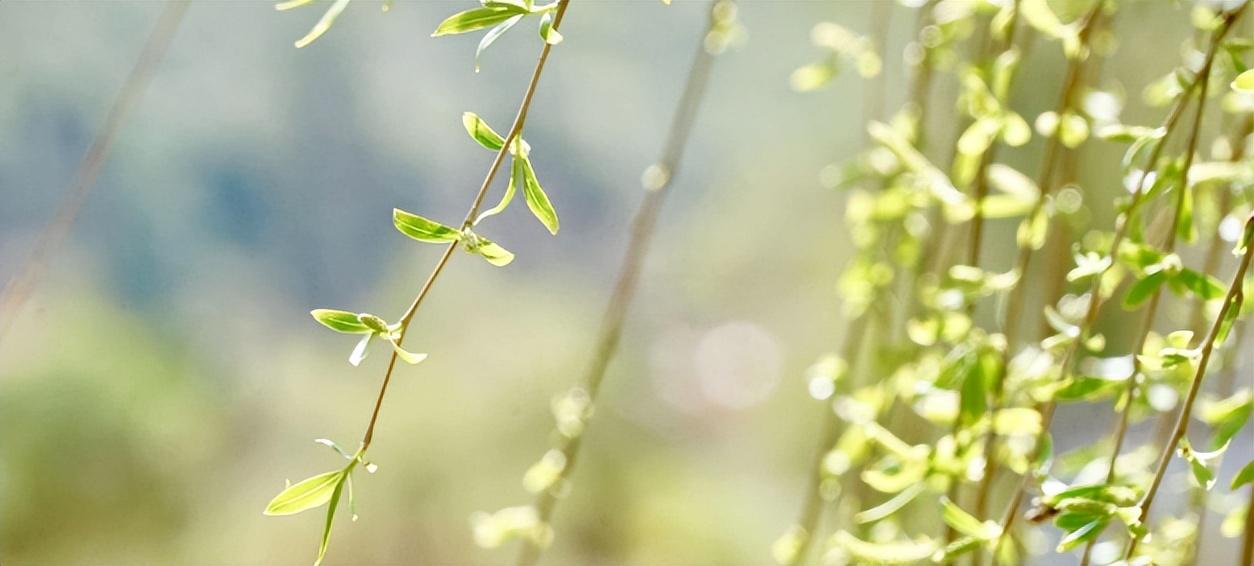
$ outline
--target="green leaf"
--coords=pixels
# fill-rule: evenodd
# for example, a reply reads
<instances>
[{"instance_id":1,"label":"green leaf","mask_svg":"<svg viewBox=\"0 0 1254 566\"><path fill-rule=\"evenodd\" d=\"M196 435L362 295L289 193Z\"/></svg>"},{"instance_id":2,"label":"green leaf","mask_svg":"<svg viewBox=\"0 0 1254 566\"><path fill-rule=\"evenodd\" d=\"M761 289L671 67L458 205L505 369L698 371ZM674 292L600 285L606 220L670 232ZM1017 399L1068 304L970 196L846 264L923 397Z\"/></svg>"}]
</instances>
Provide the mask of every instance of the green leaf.
<instances>
[{"instance_id":1,"label":"green leaf","mask_svg":"<svg viewBox=\"0 0 1254 566\"><path fill-rule=\"evenodd\" d=\"M512 165L511 174L507 188L502 198L497 205L488 210L481 213L475 221L476 225L485 218L498 214L504 211L510 203L514 197L517 187L525 184L525 175L522 160L516 157L512 161Z\"/></svg>"},{"instance_id":2,"label":"green leaf","mask_svg":"<svg viewBox=\"0 0 1254 566\"><path fill-rule=\"evenodd\" d=\"M513 253L495 243L489 242L478 248L476 253L484 258L491 264L498 267L502 267L507 265L512 262L515 257Z\"/></svg>"},{"instance_id":3,"label":"green leaf","mask_svg":"<svg viewBox=\"0 0 1254 566\"><path fill-rule=\"evenodd\" d=\"M1108 523L1108 519L1104 518L1099 518L1086 523L1082 526L1070 532L1061 539L1056 549L1059 553L1067 552L1088 541L1098 536Z\"/></svg>"},{"instance_id":4,"label":"green leaf","mask_svg":"<svg viewBox=\"0 0 1254 566\"><path fill-rule=\"evenodd\" d=\"M1221 345L1225 342L1228 335L1240 312L1243 301L1241 295L1234 295L1227 300L1228 304L1221 320L1214 344L1217 346Z\"/></svg>"},{"instance_id":5,"label":"green leaf","mask_svg":"<svg viewBox=\"0 0 1254 566\"><path fill-rule=\"evenodd\" d=\"M1180 272L1174 275L1173 279L1182 285L1199 298L1205 300L1213 300L1221 298L1225 295L1226 289L1218 280L1211 276L1184 267Z\"/></svg>"},{"instance_id":6,"label":"green leaf","mask_svg":"<svg viewBox=\"0 0 1254 566\"><path fill-rule=\"evenodd\" d=\"M529 208L536 217L547 228L551 234L556 235L559 229L559 223L557 214L537 179L529 158L522 157L524 181L523 190L525 199Z\"/></svg>"},{"instance_id":7,"label":"green leaf","mask_svg":"<svg viewBox=\"0 0 1254 566\"><path fill-rule=\"evenodd\" d=\"M476 50L474 64L475 72L478 72L480 68L480 58L482 54L490 45L522 19L522 14L510 17L494 27L485 34L478 45Z\"/></svg>"},{"instance_id":8,"label":"green leaf","mask_svg":"<svg viewBox=\"0 0 1254 566\"><path fill-rule=\"evenodd\" d=\"M316 309L309 312L318 322L334 331L347 334L368 334L374 332L359 320L358 314L344 311L329 309Z\"/></svg>"},{"instance_id":9,"label":"green leaf","mask_svg":"<svg viewBox=\"0 0 1254 566\"><path fill-rule=\"evenodd\" d=\"M1164 269L1149 274L1133 283L1128 290L1123 301L1123 308L1131 310L1137 308L1152 296L1156 292L1167 279L1167 273Z\"/></svg>"},{"instance_id":10,"label":"green leaf","mask_svg":"<svg viewBox=\"0 0 1254 566\"><path fill-rule=\"evenodd\" d=\"M1232 81L1231 86L1234 90L1245 93L1254 93L1254 69L1243 72Z\"/></svg>"},{"instance_id":11,"label":"green leaf","mask_svg":"<svg viewBox=\"0 0 1254 566\"><path fill-rule=\"evenodd\" d=\"M495 266L501 267L509 264L514 258L514 254L488 239L467 230L463 236L462 242L467 252L483 257L490 263Z\"/></svg>"},{"instance_id":12,"label":"green leaf","mask_svg":"<svg viewBox=\"0 0 1254 566\"><path fill-rule=\"evenodd\" d=\"M345 480L351 470L351 466L341 473L341 480L336 483L329 500L329 505L317 556L314 566L318 566L324 558L328 547L334 516L337 510L338 504L342 494Z\"/></svg>"},{"instance_id":13,"label":"green leaf","mask_svg":"<svg viewBox=\"0 0 1254 566\"><path fill-rule=\"evenodd\" d=\"M1254 400L1249 391L1245 390L1224 399L1206 405L1202 408L1201 415L1202 420L1212 427L1213 433L1210 445L1211 450L1217 449L1228 444L1241 430L1254 412Z\"/></svg>"},{"instance_id":14,"label":"green leaf","mask_svg":"<svg viewBox=\"0 0 1254 566\"><path fill-rule=\"evenodd\" d=\"M962 509L947 498L942 496L941 500L942 508L942 517L946 524L952 527L961 534L980 540L987 540L998 535L999 528L994 527L990 530L990 526Z\"/></svg>"},{"instance_id":15,"label":"green leaf","mask_svg":"<svg viewBox=\"0 0 1254 566\"><path fill-rule=\"evenodd\" d=\"M333 493L342 480L343 470L336 470L311 477L286 488L271 500L265 509L264 514L273 516L290 515L323 505L333 497Z\"/></svg>"},{"instance_id":16,"label":"green leaf","mask_svg":"<svg viewBox=\"0 0 1254 566\"><path fill-rule=\"evenodd\" d=\"M420 216L397 209L393 209L394 224L399 231L409 237L419 241L431 243L444 243L458 241L462 235L460 231Z\"/></svg>"},{"instance_id":17,"label":"green leaf","mask_svg":"<svg viewBox=\"0 0 1254 566\"><path fill-rule=\"evenodd\" d=\"M866 564L913 564L930 557L937 549L936 542L924 536L914 540L900 540L885 542L870 542L859 539L845 530L840 530L832 538L833 543L847 552L856 559L855 563Z\"/></svg>"},{"instance_id":18,"label":"green leaf","mask_svg":"<svg viewBox=\"0 0 1254 566\"><path fill-rule=\"evenodd\" d=\"M546 12L541 17L539 27L539 35L548 45L558 45L564 38L553 25L554 18L551 12Z\"/></svg>"},{"instance_id":19,"label":"green leaf","mask_svg":"<svg viewBox=\"0 0 1254 566\"><path fill-rule=\"evenodd\" d=\"M348 5L351 0L336 0L328 9L306 36L303 37L295 42L295 47L302 48L308 45L320 37L328 31L335 21ZM287 2L282 4L277 5L275 9L284 10L304 4L304 2Z\"/></svg>"},{"instance_id":20,"label":"green leaf","mask_svg":"<svg viewBox=\"0 0 1254 566\"><path fill-rule=\"evenodd\" d=\"M439 24L432 37L470 32L494 26L518 15L527 13L526 8L506 3L494 3L494 4L464 11L449 17Z\"/></svg>"},{"instance_id":21,"label":"green leaf","mask_svg":"<svg viewBox=\"0 0 1254 566\"><path fill-rule=\"evenodd\" d=\"M420 363L427 358L427 354L423 353L415 353L407 351L401 347L397 340L389 337L387 341L390 343L393 349L400 358L407 363L412 365Z\"/></svg>"},{"instance_id":22,"label":"green leaf","mask_svg":"<svg viewBox=\"0 0 1254 566\"><path fill-rule=\"evenodd\" d=\"M1230 489L1236 490L1246 484L1254 483L1254 460L1252 460L1243 467L1236 475L1233 479L1230 485Z\"/></svg>"},{"instance_id":23,"label":"green leaf","mask_svg":"<svg viewBox=\"0 0 1254 566\"><path fill-rule=\"evenodd\" d=\"M1181 439L1176 453L1185 459L1190 465L1191 471L1194 478L1200 486L1209 491L1213 486L1216 480L1215 475L1208 465L1209 461L1215 459L1226 450L1227 444L1218 450L1210 452L1199 452L1193 449L1187 437Z\"/></svg>"},{"instance_id":24,"label":"green leaf","mask_svg":"<svg viewBox=\"0 0 1254 566\"><path fill-rule=\"evenodd\" d=\"M464 112L462 119L463 125L470 136L484 148L495 151L499 151L502 147L504 143L504 139L486 123L483 119L473 112Z\"/></svg>"},{"instance_id":25,"label":"green leaf","mask_svg":"<svg viewBox=\"0 0 1254 566\"><path fill-rule=\"evenodd\" d=\"M864 524L881 520L893 514L907 505L925 490L926 484L919 482L911 485L888 500L870 509L857 513L854 518L857 523Z\"/></svg>"}]
</instances>

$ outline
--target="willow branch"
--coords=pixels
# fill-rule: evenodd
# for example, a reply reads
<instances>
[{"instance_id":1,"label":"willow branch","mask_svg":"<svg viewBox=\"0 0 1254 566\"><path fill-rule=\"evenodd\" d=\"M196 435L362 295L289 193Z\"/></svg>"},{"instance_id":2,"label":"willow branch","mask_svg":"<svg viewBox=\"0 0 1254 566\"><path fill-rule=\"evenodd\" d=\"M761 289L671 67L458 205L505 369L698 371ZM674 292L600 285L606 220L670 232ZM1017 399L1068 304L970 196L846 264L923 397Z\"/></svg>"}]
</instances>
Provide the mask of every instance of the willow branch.
<instances>
[{"instance_id":1,"label":"willow branch","mask_svg":"<svg viewBox=\"0 0 1254 566\"><path fill-rule=\"evenodd\" d=\"M1155 144L1146 161L1146 168L1139 177L1136 190L1132 194L1127 209L1116 219L1116 227L1107 256L1113 261L1127 236L1128 224L1134 213L1142 204L1147 190L1147 181L1152 177L1150 173L1161 157L1164 149L1194 91L1206 77L1199 71L1181 93L1161 126L1164 131L1163 137ZM1110 266L1093 275L1089 295L1089 302L1083 318L1078 326L1079 336L1069 344L1059 365L1062 370L1061 379L1067 379L1070 375L1072 364L1085 337L1089 336L1104 302L1100 287L1101 281ZM1216 32L1212 44L1206 55L1204 65L1208 70L1215 57L1217 46L1239 15L1248 7L1247 3L1224 16L1224 22ZM1016 518L1016 511L1028 486L1030 475L1025 474L1001 519L1003 538ZM1052 400L1041 406L1042 431L1049 431L1056 405ZM1039 444L1039 435L1035 444Z\"/></svg>"},{"instance_id":2,"label":"willow branch","mask_svg":"<svg viewBox=\"0 0 1254 566\"><path fill-rule=\"evenodd\" d=\"M1254 241L1254 214L1247 219L1241 244L1245 249L1237 270L1230 285L1223 304L1212 325L1209 334L1202 345L1200 357L1188 392L1184 400L1169 440L1160 453L1155 473L1148 490L1139 504L1139 521L1144 524L1178 445L1187 433L1193 407L1205 377L1206 370L1229 311L1234 308L1240 308L1243 298L1243 288L1244 280L1254 253L1249 247ZM1124 554L1124 560L1132 558L1143 535L1137 533L1131 539Z\"/></svg>"},{"instance_id":3,"label":"willow branch","mask_svg":"<svg viewBox=\"0 0 1254 566\"><path fill-rule=\"evenodd\" d=\"M512 125L491 164L462 224L462 229L470 228L514 140L521 135L542 73L553 45L545 42ZM399 348L407 334L410 324L424 300L450 260L459 242L451 242L446 248L417 294L399 321L399 337L396 342ZM371 444L383 401L397 362L398 354L392 351L372 412L370 420L362 439L360 451L364 452ZM562 22L570 0L559 0L552 27L556 31Z\"/></svg>"}]
</instances>

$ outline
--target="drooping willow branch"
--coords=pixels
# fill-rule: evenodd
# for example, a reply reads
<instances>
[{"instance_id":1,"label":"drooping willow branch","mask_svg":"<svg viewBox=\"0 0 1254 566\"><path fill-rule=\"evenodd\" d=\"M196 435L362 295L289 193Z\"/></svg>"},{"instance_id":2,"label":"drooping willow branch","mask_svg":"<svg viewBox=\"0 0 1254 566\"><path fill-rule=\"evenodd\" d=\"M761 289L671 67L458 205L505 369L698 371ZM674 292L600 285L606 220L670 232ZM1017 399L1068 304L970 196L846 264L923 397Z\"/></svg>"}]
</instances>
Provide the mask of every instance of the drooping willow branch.
<instances>
[{"instance_id":1,"label":"drooping willow branch","mask_svg":"<svg viewBox=\"0 0 1254 566\"><path fill-rule=\"evenodd\" d=\"M601 321L589 367L574 395L567 395L568 399L579 399L574 418L580 421L575 433L559 424L560 445L546 455L538 466L560 467L540 488L533 503L536 525L544 528L548 526L558 502L557 490L568 482L579 457L586 420L590 418L609 367L615 356L664 200L679 169L705 92L716 52L710 42L712 34L724 33L734 22L736 6L731 0L714 0L711 4L706 28L701 37L667 135L661 158L645 172L643 179L645 194L632 223L628 246L619 269L618 276ZM548 537L525 537L516 561L519 566L528 566L538 562L548 541Z\"/></svg>"},{"instance_id":2,"label":"drooping willow branch","mask_svg":"<svg viewBox=\"0 0 1254 566\"><path fill-rule=\"evenodd\" d=\"M1168 442L1162 448L1153 478L1146 493L1139 503L1139 521L1143 524L1146 520L1173 456L1182 439L1186 437L1194 404L1200 391L1212 353L1216 345L1221 344L1244 300L1244 280L1254 253L1250 248L1254 241L1254 213L1246 221L1242 238L1238 245L1241 259L1222 306L1213 323L1208 335L1202 344L1199 360L1188 391ZM1142 531L1133 535L1124 553L1125 561L1131 558L1144 535Z\"/></svg>"},{"instance_id":3,"label":"drooping willow branch","mask_svg":"<svg viewBox=\"0 0 1254 566\"><path fill-rule=\"evenodd\" d=\"M114 144L126 120L137 105L148 85L154 71L164 56L189 6L188 0L176 0L167 3L133 67L109 109L103 125L80 164L74 183L59 205L56 215L41 233L31 254L0 293L0 344L11 328L25 303L38 284L48 264L70 234L76 220L92 191Z\"/></svg>"},{"instance_id":4,"label":"drooping willow branch","mask_svg":"<svg viewBox=\"0 0 1254 566\"><path fill-rule=\"evenodd\" d=\"M1105 476L1106 483L1113 483L1116 478L1117 461L1122 451L1139 385L1138 377L1143 369L1142 354L1154 325L1164 287L1160 286L1152 293L1142 319L1142 323L1132 350L1132 367L1124 395L1125 401L1120 409L1111 435L1114 440ZM1186 200L1189 194L1190 171L1194 161L1203 125L1209 87L1209 79L1213 58L1209 58L1198 73L1200 83L1196 108L1185 151L1174 208L1173 220L1167 228L1166 239L1162 248L1164 254L1169 255L1174 253L1183 215L1186 214ZM1081 564L1087 566L1092 549L1098 539L1094 536L1086 547ZM1221 38L1216 38L1212 50L1217 49Z\"/></svg>"},{"instance_id":5,"label":"drooping willow branch","mask_svg":"<svg viewBox=\"0 0 1254 566\"><path fill-rule=\"evenodd\" d=\"M355 365L364 357L367 345L372 338L379 337L392 344L392 351L359 448L351 455L327 439L318 442L329 445L349 461L343 468L311 477L285 489L268 504L265 513L269 515L289 515L330 503L315 565L320 563L326 552L334 516L342 494L347 489L350 508L352 504L352 473L359 465L373 471L373 466L364 459L373 439L383 403L399 357L415 364L426 355L406 352L402 346L415 315L459 246L497 266L511 262L513 255L493 242L476 234L472 229L480 220L503 210L510 201L518 185L522 186L528 205L550 232L557 233L557 217L536 179L528 155L530 149L521 136L541 77L552 48L563 39L558 30L570 0L557 0L552 4L537 6L533 4L486 5L459 13L443 21L433 35L438 36L494 27L480 44L479 51L525 16L539 15L543 46L510 129L502 138L473 113L463 115L463 123L471 137L481 145L497 152L459 228L454 228L399 210L394 211L394 224L403 234L420 241L447 245L417 294L397 322L390 324L374 315L319 309L312 313L320 323L338 332L364 335L349 360ZM485 198L507 155L512 156L513 168L509 186L501 203L489 211L480 213Z\"/></svg>"},{"instance_id":6,"label":"drooping willow branch","mask_svg":"<svg viewBox=\"0 0 1254 566\"><path fill-rule=\"evenodd\" d=\"M1088 304L1083 318L1077 326L1075 339L1069 343L1058 366L1061 370L1063 380L1070 378L1072 367L1080 348L1092 331L1104 301L1101 286L1102 279L1113 264L1126 237L1134 214L1143 203L1153 176L1151 173L1157 165L1167 143L1194 92L1209 75L1209 69L1216 56L1220 43L1238 17L1249 6L1248 1L1231 12L1224 13L1222 22L1212 36L1212 42L1203 62L1203 68L1192 75L1191 80L1183 88L1158 132L1157 137L1146 161L1146 167L1139 176L1127 207L1117 219L1115 231L1106 255L1109 261L1092 275ZM1005 536L1017 516L1017 511L1031 479L1031 474L1024 474L1001 519L1001 538ZM1036 441L1037 445L1050 428L1056 404L1053 400L1044 403L1041 408L1042 432Z\"/></svg>"}]
</instances>

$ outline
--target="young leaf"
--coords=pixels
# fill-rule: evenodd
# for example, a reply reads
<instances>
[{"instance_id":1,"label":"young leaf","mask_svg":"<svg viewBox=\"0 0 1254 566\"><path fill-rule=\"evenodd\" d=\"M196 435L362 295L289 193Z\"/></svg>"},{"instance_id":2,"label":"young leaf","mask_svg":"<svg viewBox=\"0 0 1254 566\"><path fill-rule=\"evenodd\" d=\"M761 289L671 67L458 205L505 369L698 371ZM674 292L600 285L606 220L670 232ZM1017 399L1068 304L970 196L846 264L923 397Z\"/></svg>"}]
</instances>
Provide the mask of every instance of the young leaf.
<instances>
[{"instance_id":1,"label":"young leaf","mask_svg":"<svg viewBox=\"0 0 1254 566\"><path fill-rule=\"evenodd\" d=\"M400 358L407 363L413 365L420 363L427 358L427 354L423 353L416 353L410 352L404 349L398 344L397 340L389 338L388 341L391 345L393 349Z\"/></svg>"},{"instance_id":2,"label":"young leaf","mask_svg":"<svg viewBox=\"0 0 1254 566\"><path fill-rule=\"evenodd\" d=\"M295 42L295 47L302 48L308 45L317 39L327 31L328 31L334 22L349 4L350 0L336 0L328 9L311 30L308 34ZM282 4L277 5L275 9L284 10L304 4L304 2L287 2Z\"/></svg>"},{"instance_id":3,"label":"young leaf","mask_svg":"<svg viewBox=\"0 0 1254 566\"><path fill-rule=\"evenodd\" d=\"M512 200L516 192L517 187L525 184L525 179L522 160L518 158L513 158L512 164L511 174L506 191L501 200L497 205L488 210L481 213L475 220L476 225L481 221L486 218L503 212Z\"/></svg>"},{"instance_id":4,"label":"young leaf","mask_svg":"<svg viewBox=\"0 0 1254 566\"><path fill-rule=\"evenodd\" d=\"M461 237L460 231L420 216L397 209L393 209L394 225L402 233L416 240L431 243L442 243L458 241Z\"/></svg>"},{"instance_id":5,"label":"young leaf","mask_svg":"<svg viewBox=\"0 0 1254 566\"><path fill-rule=\"evenodd\" d=\"M482 54L493 42L511 28L524 16L520 14L510 17L494 27L485 34L481 40L476 50L474 66L475 72L479 72L480 66L479 62Z\"/></svg>"},{"instance_id":6,"label":"young leaf","mask_svg":"<svg viewBox=\"0 0 1254 566\"><path fill-rule=\"evenodd\" d=\"M518 15L527 13L526 8L507 3L494 3L489 6L484 6L464 11L449 17L439 24L432 37L470 32L494 26Z\"/></svg>"},{"instance_id":7,"label":"young leaf","mask_svg":"<svg viewBox=\"0 0 1254 566\"><path fill-rule=\"evenodd\" d=\"M559 223L557 214L547 196L538 182L529 158L522 158L524 181L523 189L525 199L529 208L536 217L547 228L551 234L556 235L559 229Z\"/></svg>"},{"instance_id":8,"label":"young leaf","mask_svg":"<svg viewBox=\"0 0 1254 566\"><path fill-rule=\"evenodd\" d=\"M373 331L362 323L358 318L358 314L344 311L329 309L316 309L309 312L318 322L331 329L337 332L348 334L368 334Z\"/></svg>"},{"instance_id":9,"label":"young leaf","mask_svg":"<svg viewBox=\"0 0 1254 566\"><path fill-rule=\"evenodd\" d=\"M515 257L513 253L495 243L488 241L477 248L474 253L483 257L491 264L498 267L502 267L507 265L512 262Z\"/></svg>"},{"instance_id":10,"label":"young leaf","mask_svg":"<svg viewBox=\"0 0 1254 566\"><path fill-rule=\"evenodd\" d=\"M548 45L558 45L564 38L553 26L553 17L551 12L546 12L541 17L539 27L539 35Z\"/></svg>"},{"instance_id":11,"label":"young leaf","mask_svg":"<svg viewBox=\"0 0 1254 566\"><path fill-rule=\"evenodd\" d=\"M504 139L487 124L483 119L473 112L464 112L462 119L463 125L470 136L484 148L495 151L499 151L504 143Z\"/></svg>"},{"instance_id":12,"label":"young leaf","mask_svg":"<svg viewBox=\"0 0 1254 566\"><path fill-rule=\"evenodd\" d=\"M370 341L374 336L373 331L361 338L352 351L349 358L349 363L354 366L359 366L362 361L366 358L368 351L368 345Z\"/></svg>"},{"instance_id":13,"label":"young leaf","mask_svg":"<svg viewBox=\"0 0 1254 566\"><path fill-rule=\"evenodd\" d=\"M961 534L969 536L979 540L986 540L996 535L996 528L990 529L990 525L987 525L965 511L945 497L941 497L942 517L946 524L952 527Z\"/></svg>"},{"instance_id":14,"label":"young leaf","mask_svg":"<svg viewBox=\"0 0 1254 566\"><path fill-rule=\"evenodd\" d=\"M1243 72L1232 81L1231 86L1235 91L1246 93L1254 93L1254 69Z\"/></svg>"},{"instance_id":15,"label":"young leaf","mask_svg":"<svg viewBox=\"0 0 1254 566\"><path fill-rule=\"evenodd\" d=\"M1231 482L1230 489L1236 490L1246 484L1254 483L1254 459L1252 461L1246 464L1236 475Z\"/></svg>"},{"instance_id":16,"label":"young leaf","mask_svg":"<svg viewBox=\"0 0 1254 566\"><path fill-rule=\"evenodd\" d=\"M480 236L469 230L464 233L462 240L462 244L467 252L483 257L490 263L495 266L501 267L509 264L514 258L514 254L488 239Z\"/></svg>"},{"instance_id":17,"label":"young leaf","mask_svg":"<svg viewBox=\"0 0 1254 566\"><path fill-rule=\"evenodd\" d=\"M286 488L271 500L264 511L265 515L277 516L293 514L317 507L329 501L342 478L343 470L336 470L311 477Z\"/></svg>"},{"instance_id":18,"label":"young leaf","mask_svg":"<svg viewBox=\"0 0 1254 566\"><path fill-rule=\"evenodd\" d=\"M1165 270L1160 270L1149 274L1134 283L1128 290L1124 298L1123 304L1124 308L1129 310L1137 308L1152 296L1167 279L1167 274Z\"/></svg>"},{"instance_id":19,"label":"young leaf","mask_svg":"<svg viewBox=\"0 0 1254 566\"><path fill-rule=\"evenodd\" d=\"M329 499L329 505L323 532L314 566L318 566L324 559L329 542L334 517L343 489L345 481L351 471L351 467L347 470L341 472L341 478L335 485Z\"/></svg>"},{"instance_id":20,"label":"young leaf","mask_svg":"<svg viewBox=\"0 0 1254 566\"><path fill-rule=\"evenodd\" d=\"M1088 541L1098 536L1108 523L1108 519L1104 518L1099 518L1088 522L1076 529L1070 532L1064 537L1060 541L1056 549L1059 553L1067 552Z\"/></svg>"}]
</instances>

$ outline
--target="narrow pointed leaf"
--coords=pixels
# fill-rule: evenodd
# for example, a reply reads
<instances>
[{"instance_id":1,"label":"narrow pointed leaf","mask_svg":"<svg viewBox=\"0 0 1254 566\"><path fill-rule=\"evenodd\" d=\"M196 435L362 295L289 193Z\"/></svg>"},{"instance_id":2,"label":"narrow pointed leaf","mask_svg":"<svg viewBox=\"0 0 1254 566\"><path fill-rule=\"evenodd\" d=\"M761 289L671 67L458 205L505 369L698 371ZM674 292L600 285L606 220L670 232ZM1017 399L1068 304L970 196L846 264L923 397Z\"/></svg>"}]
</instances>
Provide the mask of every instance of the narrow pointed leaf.
<instances>
[{"instance_id":1,"label":"narrow pointed leaf","mask_svg":"<svg viewBox=\"0 0 1254 566\"><path fill-rule=\"evenodd\" d=\"M520 14L511 17L498 24L486 33L481 40L476 50L474 67L477 73L480 68L480 59L482 54L492 43L516 24L523 16Z\"/></svg>"},{"instance_id":2,"label":"narrow pointed leaf","mask_svg":"<svg viewBox=\"0 0 1254 566\"><path fill-rule=\"evenodd\" d=\"M333 497L333 492L339 483L343 470L336 470L311 477L286 488L271 500L265 509L264 514L274 516L295 514L324 504Z\"/></svg>"},{"instance_id":3,"label":"narrow pointed leaf","mask_svg":"<svg viewBox=\"0 0 1254 566\"><path fill-rule=\"evenodd\" d=\"M337 332L348 334L368 334L372 332L370 329L360 322L357 314L344 311L329 309L315 309L310 313L318 322L331 329Z\"/></svg>"},{"instance_id":4,"label":"narrow pointed leaf","mask_svg":"<svg viewBox=\"0 0 1254 566\"><path fill-rule=\"evenodd\" d=\"M449 17L439 24L432 36L436 37L446 35L464 33L492 27L518 15L526 13L526 8L505 3L495 3L490 6L485 6L464 11Z\"/></svg>"},{"instance_id":5,"label":"narrow pointed leaf","mask_svg":"<svg viewBox=\"0 0 1254 566\"><path fill-rule=\"evenodd\" d=\"M373 333L363 336L362 338L357 344L351 353L349 359L349 363L354 366L359 366L362 361L366 358L368 351L368 346L369 342L374 335Z\"/></svg>"},{"instance_id":6,"label":"narrow pointed leaf","mask_svg":"<svg viewBox=\"0 0 1254 566\"><path fill-rule=\"evenodd\" d=\"M314 566L318 566L324 558L328 547L334 517L343 491L345 480L348 470L337 473L339 478L334 487L329 499L329 504L323 532Z\"/></svg>"},{"instance_id":7,"label":"narrow pointed leaf","mask_svg":"<svg viewBox=\"0 0 1254 566\"><path fill-rule=\"evenodd\" d=\"M503 212L511 202L516 192L517 188L525 183L522 160L514 157L512 164L511 175L505 192L500 202L495 206L479 215L475 222L476 225L482 220L486 218Z\"/></svg>"},{"instance_id":8,"label":"narrow pointed leaf","mask_svg":"<svg viewBox=\"0 0 1254 566\"><path fill-rule=\"evenodd\" d=\"M349 4L350 0L336 0L328 9L307 35L296 41L294 45L298 48L302 48L308 45L320 37L327 31L328 31L334 22Z\"/></svg>"},{"instance_id":9,"label":"narrow pointed leaf","mask_svg":"<svg viewBox=\"0 0 1254 566\"><path fill-rule=\"evenodd\" d=\"M495 131L479 116L472 112L464 112L462 119L463 125L470 136L484 148L495 151L499 151L504 143L504 139Z\"/></svg>"},{"instance_id":10,"label":"narrow pointed leaf","mask_svg":"<svg viewBox=\"0 0 1254 566\"><path fill-rule=\"evenodd\" d=\"M529 208L536 217L553 235L557 235L559 228L559 223L556 211L538 181L529 158L523 158L524 185L523 186L524 196Z\"/></svg>"},{"instance_id":11,"label":"narrow pointed leaf","mask_svg":"<svg viewBox=\"0 0 1254 566\"><path fill-rule=\"evenodd\" d=\"M394 209L394 224L399 231L409 237L419 241L431 243L444 243L458 241L461 237L460 231L420 216L398 209Z\"/></svg>"}]
</instances>

